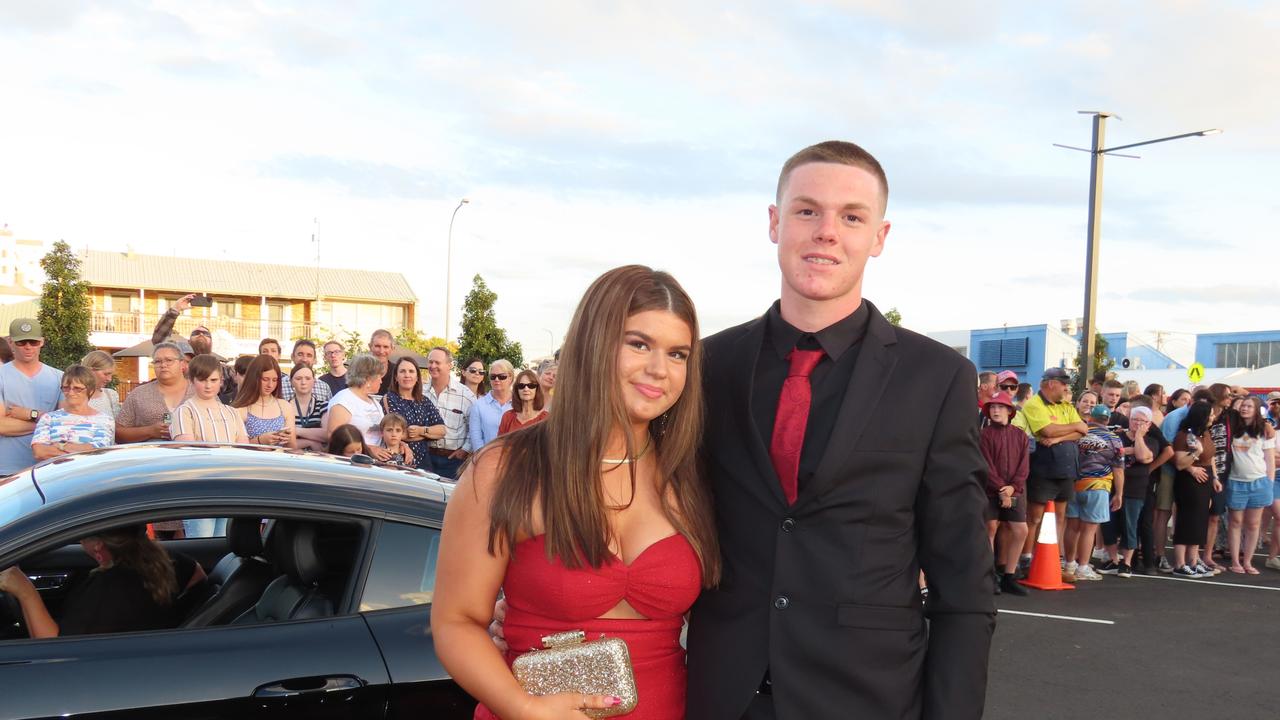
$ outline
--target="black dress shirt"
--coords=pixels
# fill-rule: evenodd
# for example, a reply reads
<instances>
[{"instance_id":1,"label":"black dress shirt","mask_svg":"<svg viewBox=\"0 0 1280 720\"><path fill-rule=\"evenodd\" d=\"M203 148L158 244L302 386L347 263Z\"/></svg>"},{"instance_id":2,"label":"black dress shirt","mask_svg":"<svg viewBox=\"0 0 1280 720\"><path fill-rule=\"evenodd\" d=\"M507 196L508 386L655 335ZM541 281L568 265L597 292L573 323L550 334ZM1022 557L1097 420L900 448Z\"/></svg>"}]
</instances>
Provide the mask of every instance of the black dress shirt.
<instances>
[{"instance_id":1,"label":"black dress shirt","mask_svg":"<svg viewBox=\"0 0 1280 720\"><path fill-rule=\"evenodd\" d=\"M812 397L798 473L798 485L802 489L816 470L825 450L854 370L860 346L868 325L869 313L865 301L850 315L815 333L805 333L786 322L780 315L780 302L775 302L766 314L765 338L755 367L752 406L753 419L766 448L770 446L780 393L790 367L786 356L794 348L823 350L825 354L810 376Z\"/></svg>"}]
</instances>

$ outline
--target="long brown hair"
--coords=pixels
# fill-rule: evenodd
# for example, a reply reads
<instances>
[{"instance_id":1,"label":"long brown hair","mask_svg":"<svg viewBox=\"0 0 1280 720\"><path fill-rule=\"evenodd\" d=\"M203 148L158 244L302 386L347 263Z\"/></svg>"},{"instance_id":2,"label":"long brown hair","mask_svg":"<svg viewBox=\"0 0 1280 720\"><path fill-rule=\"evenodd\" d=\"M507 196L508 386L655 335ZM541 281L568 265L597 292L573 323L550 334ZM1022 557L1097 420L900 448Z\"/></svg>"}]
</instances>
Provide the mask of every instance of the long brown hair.
<instances>
[{"instance_id":1,"label":"long brown hair","mask_svg":"<svg viewBox=\"0 0 1280 720\"><path fill-rule=\"evenodd\" d=\"M545 394L538 379L538 375L531 370L526 369L519 372L513 382L513 392L512 407L518 412L525 411L525 404L519 395L519 390L516 386L524 379L526 383L531 382L535 385L535 397L529 401L532 410L541 411L545 405Z\"/></svg>"},{"instance_id":2,"label":"long brown hair","mask_svg":"<svg viewBox=\"0 0 1280 720\"><path fill-rule=\"evenodd\" d=\"M562 350L555 411L542 423L498 439L491 446L503 449L490 516L489 552L495 552L500 542L512 549L520 534L532 534L534 501L539 501L544 523L548 557L557 557L568 567L601 567L610 557L611 530L601 480L601 462L610 433L622 428L630 457L647 441L634 436L621 395L617 359L627 317L653 309L671 312L688 324L693 342L682 396L664 415L649 422L658 464L658 491L665 517L691 544L701 563L704 586L717 584L721 567L710 490L698 471L697 456L704 419L701 372L702 352L695 309L684 289L668 274L635 264L608 271L590 286L574 313ZM633 463L628 466L634 495L636 471Z\"/></svg>"},{"instance_id":3,"label":"long brown hair","mask_svg":"<svg viewBox=\"0 0 1280 720\"><path fill-rule=\"evenodd\" d=\"M269 370L274 370L277 375L277 384L272 394L277 398L282 397L282 375L279 364L274 357L262 353L251 361L231 407L240 408L249 407L258 402L261 396L260 380L263 373Z\"/></svg>"},{"instance_id":4,"label":"long brown hair","mask_svg":"<svg viewBox=\"0 0 1280 720\"><path fill-rule=\"evenodd\" d=\"M147 592L158 605L167 606L171 604L178 591L174 566L167 552L157 543L146 536L144 526L131 526L102 532L96 536L110 552L113 566L127 567L139 575Z\"/></svg>"}]
</instances>

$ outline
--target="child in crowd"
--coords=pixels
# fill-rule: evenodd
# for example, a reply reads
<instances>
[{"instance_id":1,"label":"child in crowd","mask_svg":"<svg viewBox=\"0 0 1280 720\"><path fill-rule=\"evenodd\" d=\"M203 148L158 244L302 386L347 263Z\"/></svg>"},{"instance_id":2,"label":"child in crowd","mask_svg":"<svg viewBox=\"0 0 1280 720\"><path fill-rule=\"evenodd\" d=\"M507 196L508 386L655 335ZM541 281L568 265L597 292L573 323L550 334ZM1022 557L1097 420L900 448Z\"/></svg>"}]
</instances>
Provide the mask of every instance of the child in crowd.
<instances>
[{"instance_id":1,"label":"child in crowd","mask_svg":"<svg viewBox=\"0 0 1280 720\"><path fill-rule=\"evenodd\" d=\"M1088 420L1089 433L1078 441L1080 479L1076 482L1074 496L1067 508L1067 527L1064 543L1068 560L1064 569L1064 575L1073 575L1077 581L1094 581L1103 579L1089 564L1098 526L1108 521L1111 512L1120 510L1123 500L1124 474L1124 450L1122 440L1107 427L1112 412L1103 404L1097 404L1091 410Z\"/></svg>"},{"instance_id":2,"label":"child in crowd","mask_svg":"<svg viewBox=\"0 0 1280 720\"><path fill-rule=\"evenodd\" d=\"M404 441L407 436L408 424L403 415L392 412L384 415L379 426L382 432L382 441L381 446L389 452L390 456L385 462L408 467L414 467L414 457L412 451Z\"/></svg>"},{"instance_id":3,"label":"child in crowd","mask_svg":"<svg viewBox=\"0 0 1280 720\"><path fill-rule=\"evenodd\" d=\"M348 457L357 454L370 455L369 449L365 443L362 432L352 424L343 424L335 429L330 435L328 450L330 454Z\"/></svg>"},{"instance_id":4,"label":"child in crowd","mask_svg":"<svg viewBox=\"0 0 1280 720\"><path fill-rule=\"evenodd\" d=\"M1000 541L997 559L998 580L994 592L1026 596L1028 591L1015 581L1019 555L1028 531L1025 514L1025 494L1026 480L1029 473L1029 455L1027 437L1023 430L1008 423L1018 413L1010 393L1002 391L997 393L983 405L983 413L987 420L980 433L980 447L989 467L987 491L989 501L986 515L989 539L995 552L997 535Z\"/></svg>"}]
</instances>

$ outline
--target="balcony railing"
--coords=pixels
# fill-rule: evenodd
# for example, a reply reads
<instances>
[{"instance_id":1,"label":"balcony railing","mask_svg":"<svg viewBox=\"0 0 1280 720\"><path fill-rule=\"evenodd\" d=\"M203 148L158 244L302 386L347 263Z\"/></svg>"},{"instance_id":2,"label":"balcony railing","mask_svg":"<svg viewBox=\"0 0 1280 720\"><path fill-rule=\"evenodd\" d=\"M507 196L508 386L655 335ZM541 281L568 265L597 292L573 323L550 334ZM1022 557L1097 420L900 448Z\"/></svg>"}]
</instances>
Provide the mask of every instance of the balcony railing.
<instances>
[{"instance_id":1,"label":"balcony railing","mask_svg":"<svg viewBox=\"0 0 1280 720\"><path fill-rule=\"evenodd\" d=\"M184 315L175 320L174 333L187 336L196 325L204 325L216 334L223 331L240 340L256 340L266 337L275 338L283 342L312 337L313 325L307 322L270 320L266 321L221 317L201 318ZM93 311L91 319L91 332L117 333L150 336L160 319L160 315L129 312Z\"/></svg>"}]
</instances>

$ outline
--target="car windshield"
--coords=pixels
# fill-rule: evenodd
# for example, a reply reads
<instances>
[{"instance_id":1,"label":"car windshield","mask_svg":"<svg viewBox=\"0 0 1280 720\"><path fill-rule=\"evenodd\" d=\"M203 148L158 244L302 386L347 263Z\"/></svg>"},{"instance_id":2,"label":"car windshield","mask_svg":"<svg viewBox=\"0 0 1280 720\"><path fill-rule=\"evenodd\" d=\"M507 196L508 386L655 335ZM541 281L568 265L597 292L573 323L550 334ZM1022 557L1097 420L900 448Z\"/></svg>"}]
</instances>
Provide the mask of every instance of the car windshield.
<instances>
[{"instance_id":1,"label":"car windshield","mask_svg":"<svg viewBox=\"0 0 1280 720\"><path fill-rule=\"evenodd\" d=\"M31 479L31 472L28 470L0 479L0 527L3 527L42 505L42 500Z\"/></svg>"}]
</instances>

